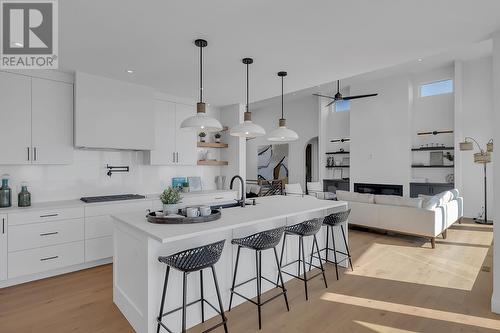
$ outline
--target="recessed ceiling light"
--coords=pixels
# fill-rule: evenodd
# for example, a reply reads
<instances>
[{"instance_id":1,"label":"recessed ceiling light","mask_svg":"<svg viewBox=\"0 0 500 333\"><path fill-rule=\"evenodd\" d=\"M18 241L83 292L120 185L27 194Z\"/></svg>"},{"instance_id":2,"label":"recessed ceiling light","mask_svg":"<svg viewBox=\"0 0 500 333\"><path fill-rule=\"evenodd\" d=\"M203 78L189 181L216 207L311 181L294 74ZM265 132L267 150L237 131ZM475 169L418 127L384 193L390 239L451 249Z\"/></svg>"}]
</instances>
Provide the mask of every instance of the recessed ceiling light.
<instances>
[{"instance_id":1,"label":"recessed ceiling light","mask_svg":"<svg viewBox=\"0 0 500 333\"><path fill-rule=\"evenodd\" d=\"M423 60L424 59L420 58L419 57L418 62L422 62Z\"/></svg>"},{"instance_id":2,"label":"recessed ceiling light","mask_svg":"<svg viewBox=\"0 0 500 333\"><path fill-rule=\"evenodd\" d=\"M23 43L19 42L14 42L13 45L17 47L23 47Z\"/></svg>"},{"instance_id":3,"label":"recessed ceiling light","mask_svg":"<svg viewBox=\"0 0 500 333\"><path fill-rule=\"evenodd\" d=\"M125 71L129 74L133 74L134 72L134 70L129 69Z\"/></svg>"}]
</instances>

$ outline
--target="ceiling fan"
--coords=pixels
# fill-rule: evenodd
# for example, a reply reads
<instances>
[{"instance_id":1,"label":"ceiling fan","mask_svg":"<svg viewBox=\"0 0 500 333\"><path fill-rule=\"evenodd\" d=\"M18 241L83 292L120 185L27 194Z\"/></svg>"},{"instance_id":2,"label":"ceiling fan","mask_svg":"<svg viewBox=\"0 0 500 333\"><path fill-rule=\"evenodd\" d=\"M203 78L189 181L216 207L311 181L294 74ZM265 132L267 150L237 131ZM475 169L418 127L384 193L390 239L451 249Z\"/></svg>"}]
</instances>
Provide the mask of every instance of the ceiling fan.
<instances>
[{"instance_id":1,"label":"ceiling fan","mask_svg":"<svg viewBox=\"0 0 500 333\"><path fill-rule=\"evenodd\" d=\"M346 100L350 100L363 98L376 96L378 95L377 93L373 94L350 96L343 97L341 93L340 92L340 80L337 80L337 92L333 97L314 93L313 95L326 98L333 99L330 103L325 106L327 107L336 102Z\"/></svg>"}]
</instances>

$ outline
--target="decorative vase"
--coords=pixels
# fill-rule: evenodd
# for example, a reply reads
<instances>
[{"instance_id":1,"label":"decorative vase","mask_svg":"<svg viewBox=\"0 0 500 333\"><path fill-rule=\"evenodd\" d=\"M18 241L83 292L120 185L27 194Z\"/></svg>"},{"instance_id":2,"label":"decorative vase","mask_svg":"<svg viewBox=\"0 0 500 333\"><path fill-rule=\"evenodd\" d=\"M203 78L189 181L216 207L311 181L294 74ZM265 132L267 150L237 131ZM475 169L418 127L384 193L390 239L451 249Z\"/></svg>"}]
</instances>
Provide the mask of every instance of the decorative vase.
<instances>
[{"instance_id":1,"label":"decorative vase","mask_svg":"<svg viewBox=\"0 0 500 333\"><path fill-rule=\"evenodd\" d=\"M31 195L27 188L27 186L28 185L24 184L21 186L21 190L18 194L18 207L27 207L31 206Z\"/></svg>"},{"instance_id":2,"label":"decorative vase","mask_svg":"<svg viewBox=\"0 0 500 333\"><path fill-rule=\"evenodd\" d=\"M163 204L163 211L165 215L176 214L178 214L179 207L178 204Z\"/></svg>"},{"instance_id":3,"label":"decorative vase","mask_svg":"<svg viewBox=\"0 0 500 333\"><path fill-rule=\"evenodd\" d=\"M5 174L5 175L2 176L2 185L0 188L0 206L1 208L10 207L11 205L11 190L9 186L8 185L9 176Z\"/></svg>"},{"instance_id":4,"label":"decorative vase","mask_svg":"<svg viewBox=\"0 0 500 333\"><path fill-rule=\"evenodd\" d=\"M221 138L215 138L215 142L218 143L222 142L221 141Z\"/></svg>"},{"instance_id":5,"label":"decorative vase","mask_svg":"<svg viewBox=\"0 0 500 333\"><path fill-rule=\"evenodd\" d=\"M200 142L204 143L205 141L205 137L200 137Z\"/></svg>"}]
</instances>

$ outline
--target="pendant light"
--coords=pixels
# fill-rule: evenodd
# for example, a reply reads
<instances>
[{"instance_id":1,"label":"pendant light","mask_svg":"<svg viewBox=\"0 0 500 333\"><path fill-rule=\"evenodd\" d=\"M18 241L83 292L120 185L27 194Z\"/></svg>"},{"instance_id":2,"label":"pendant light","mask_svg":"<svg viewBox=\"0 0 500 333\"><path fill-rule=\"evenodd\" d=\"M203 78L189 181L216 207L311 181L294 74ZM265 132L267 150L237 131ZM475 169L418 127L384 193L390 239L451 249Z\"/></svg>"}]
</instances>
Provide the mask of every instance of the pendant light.
<instances>
[{"instance_id":1,"label":"pendant light","mask_svg":"<svg viewBox=\"0 0 500 333\"><path fill-rule=\"evenodd\" d=\"M274 130L269 134L268 141L275 142L290 142L298 140L298 134L294 131L286 127L286 120L284 117L284 96L283 85L284 77L287 76L287 72L282 71L278 73L278 77L281 77L282 85L281 84L282 89L281 98L281 117L279 120L279 124L278 128Z\"/></svg>"},{"instance_id":2,"label":"pendant light","mask_svg":"<svg viewBox=\"0 0 500 333\"><path fill-rule=\"evenodd\" d=\"M200 50L200 99L197 105L197 114L186 119L181 123L180 128L188 130L194 130L206 132L217 132L222 130L223 128L221 124L216 118L210 117L206 115L206 106L203 100L203 73L202 52L203 48L208 45L207 41L202 39L197 39L194 43Z\"/></svg>"},{"instance_id":3,"label":"pendant light","mask_svg":"<svg viewBox=\"0 0 500 333\"><path fill-rule=\"evenodd\" d=\"M230 135L240 137L252 138L265 135L265 129L258 125L253 123L251 117L251 113L249 110L249 65L253 63L253 59L249 58L245 58L241 61L246 65L246 72L247 70L246 79L246 111L244 114L244 122L232 128L231 127Z\"/></svg>"}]
</instances>

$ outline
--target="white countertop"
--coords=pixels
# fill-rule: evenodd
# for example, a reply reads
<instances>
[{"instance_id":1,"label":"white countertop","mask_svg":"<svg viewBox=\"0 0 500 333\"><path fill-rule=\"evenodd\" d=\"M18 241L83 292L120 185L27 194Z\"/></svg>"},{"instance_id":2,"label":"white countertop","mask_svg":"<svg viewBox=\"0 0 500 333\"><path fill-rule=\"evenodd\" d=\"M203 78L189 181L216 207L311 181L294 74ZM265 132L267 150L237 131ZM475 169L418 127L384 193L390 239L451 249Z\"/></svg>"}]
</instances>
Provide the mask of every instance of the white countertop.
<instances>
[{"instance_id":1,"label":"white countertop","mask_svg":"<svg viewBox=\"0 0 500 333\"><path fill-rule=\"evenodd\" d=\"M221 219L215 221L195 224L164 224L166 225L148 223L143 213L135 213L119 214L111 216L119 223L123 223L134 228L163 243L196 237L204 234L222 231L238 227L242 227L275 219L284 218L325 209L335 208L347 205L347 203L342 201L337 201L321 200L308 196L302 197L284 196L256 197L257 205L243 208L239 207L223 209Z\"/></svg>"},{"instance_id":2,"label":"white countertop","mask_svg":"<svg viewBox=\"0 0 500 333\"><path fill-rule=\"evenodd\" d=\"M0 214L5 213L3 214L23 212L34 210L59 209L66 208L79 207L114 204L116 203L133 202L147 200L151 201L155 200L159 200L160 194L156 194L143 194L147 198L143 199L123 200L92 203L86 203L78 199L43 202L34 202L31 206L27 207L20 207L14 206L6 208L0 208ZM182 197L199 196L208 195L220 193L237 192L232 190L207 190L201 191L182 193Z\"/></svg>"}]
</instances>

